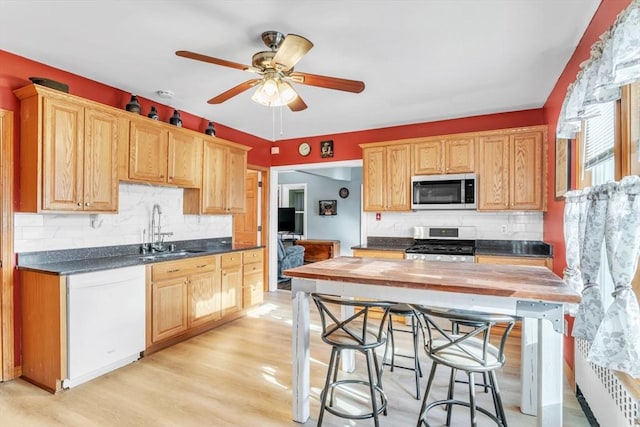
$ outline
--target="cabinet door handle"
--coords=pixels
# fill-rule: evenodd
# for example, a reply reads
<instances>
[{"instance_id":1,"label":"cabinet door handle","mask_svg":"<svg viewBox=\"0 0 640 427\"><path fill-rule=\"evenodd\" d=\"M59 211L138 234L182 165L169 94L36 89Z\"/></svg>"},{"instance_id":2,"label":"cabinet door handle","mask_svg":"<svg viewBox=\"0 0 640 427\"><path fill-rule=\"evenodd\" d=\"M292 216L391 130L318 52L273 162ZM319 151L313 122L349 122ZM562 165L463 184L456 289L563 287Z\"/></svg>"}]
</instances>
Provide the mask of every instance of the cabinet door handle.
<instances>
[{"instance_id":1,"label":"cabinet door handle","mask_svg":"<svg viewBox=\"0 0 640 427\"><path fill-rule=\"evenodd\" d=\"M90 203L89 202L85 202L85 206L90 206Z\"/></svg>"},{"instance_id":2,"label":"cabinet door handle","mask_svg":"<svg viewBox=\"0 0 640 427\"><path fill-rule=\"evenodd\" d=\"M197 268L203 268L207 266L207 264L202 264L204 265L199 265L195 267Z\"/></svg>"},{"instance_id":3,"label":"cabinet door handle","mask_svg":"<svg viewBox=\"0 0 640 427\"><path fill-rule=\"evenodd\" d=\"M77 204L77 206L82 206L82 202L78 201Z\"/></svg>"},{"instance_id":4,"label":"cabinet door handle","mask_svg":"<svg viewBox=\"0 0 640 427\"><path fill-rule=\"evenodd\" d=\"M169 180L173 180L173 177L171 176L168 177Z\"/></svg>"},{"instance_id":5,"label":"cabinet door handle","mask_svg":"<svg viewBox=\"0 0 640 427\"><path fill-rule=\"evenodd\" d=\"M171 273L172 273L180 271L180 269L171 269L173 270L169 270L166 272Z\"/></svg>"}]
</instances>

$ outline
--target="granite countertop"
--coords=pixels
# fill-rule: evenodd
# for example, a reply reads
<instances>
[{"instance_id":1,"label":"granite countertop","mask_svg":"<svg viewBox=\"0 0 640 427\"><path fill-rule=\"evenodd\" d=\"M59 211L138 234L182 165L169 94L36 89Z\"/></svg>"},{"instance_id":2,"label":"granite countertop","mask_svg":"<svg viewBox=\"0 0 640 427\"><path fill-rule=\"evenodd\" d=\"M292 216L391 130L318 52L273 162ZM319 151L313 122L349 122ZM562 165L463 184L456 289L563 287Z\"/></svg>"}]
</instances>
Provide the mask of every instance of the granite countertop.
<instances>
[{"instance_id":1,"label":"granite countertop","mask_svg":"<svg viewBox=\"0 0 640 427\"><path fill-rule=\"evenodd\" d=\"M475 255L515 256L524 257L537 257L544 258L553 257L553 247L545 242L528 240L475 240L476 245L475 250ZM404 251L414 243L414 238L380 237L369 237L366 244L362 245L352 246L351 249L356 249L390 251Z\"/></svg>"},{"instance_id":2,"label":"granite countertop","mask_svg":"<svg viewBox=\"0 0 640 427\"><path fill-rule=\"evenodd\" d=\"M137 265L143 265L166 261L179 260L196 257L259 248L263 246L243 246L231 245L232 238L224 238L204 239L168 242L166 244L174 244L176 249L170 252L150 253L142 254L140 250L141 244L76 249L18 253L17 269L26 270L59 275L68 275L120 268Z\"/></svg>"}]
</instances>

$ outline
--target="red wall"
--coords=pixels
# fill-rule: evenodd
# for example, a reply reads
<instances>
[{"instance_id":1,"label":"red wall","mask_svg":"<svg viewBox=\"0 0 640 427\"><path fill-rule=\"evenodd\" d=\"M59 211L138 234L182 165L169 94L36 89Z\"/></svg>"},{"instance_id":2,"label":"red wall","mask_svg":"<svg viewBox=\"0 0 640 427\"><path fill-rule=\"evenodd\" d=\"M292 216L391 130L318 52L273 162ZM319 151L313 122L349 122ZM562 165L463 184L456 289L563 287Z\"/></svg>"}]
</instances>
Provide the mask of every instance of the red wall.
<instances>
[{"instance_id":1,"label":"red wall","mask_svg":"<svg viewBox=\"0 0 640 427\"><path fill-rule=\"evenodd\" d=\"M632 0L603 0L556 84L543 108L544 120L549 126L549 143L548 186L547 190L548 202L548 209L544 217L544 241L553 245L554 251L554 272L561 276L566 264L563 225L564 202L561 200L555 201L555 132L557 121L566 93L567 88L575 79L580 69L578 65L589 58L591 47L599 38L614 22L618 14L630 4ZM565 359L569 365L573 366L574 355L572 338L568 335L565 339ZM575 158L571 167L572 173L576 170ZM575 152L574 147L571 152Z\"/></svg>"},{"instance_id":2,"label":"red wall","mask_svg":"<svg viewBox=\"0 0 640 427\"><path fill-rule=\"evenodd\" d=\"M545 123L543 114L541 109L486 115L424 123L328 135L299 138L278 141L272 145L280 148L280 153L272 155L271 164L277 166L361 159L362 155L361 149L358 144L372 142L429 136L527 126L539 125ZM320 141L333 140L334 146L334 158L320 158ZM298 153L297 146L302 140L310 143L312 147L311 155L304 157Z\"/></svg>"},{"instance_id":3,"label":"red wall","mask_svg":"<svg viewBox=\"0 0 640 427\"><path fill-rule=\"evenodd\" d=\"M15 111L17 129L19 130L19 101L13 94L13 90L31 83L27 78L33 76L44 77L69 84L69 93L104 104L118 108L123 108L130 99L130 94L126 92L83 77L0 50L0 104L0 108ZM271 142L223 125L214 121L216 129L216 136L245 145L252 147L248 154L248 163L260 166L269 166ZM196 116L180 110L184 128L203 132L210 119ZM170 107L138 96L144 114L148 113L152 103L158 110L161 121L167 122L174 110ZM20 141L17 133L15 141Z\"/></svg>"}]
</instances>

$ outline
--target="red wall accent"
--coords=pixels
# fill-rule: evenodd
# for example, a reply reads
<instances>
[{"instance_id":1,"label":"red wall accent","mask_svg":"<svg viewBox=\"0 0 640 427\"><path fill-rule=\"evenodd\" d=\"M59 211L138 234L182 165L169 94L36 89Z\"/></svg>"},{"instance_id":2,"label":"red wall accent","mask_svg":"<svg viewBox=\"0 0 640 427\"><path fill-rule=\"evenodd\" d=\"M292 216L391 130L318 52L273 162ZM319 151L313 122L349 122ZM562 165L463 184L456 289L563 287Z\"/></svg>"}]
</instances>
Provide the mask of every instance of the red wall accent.
<instances>
[{"instance_id":1,"label":"red wall accent","mask_svg":"<svg viewBox=\"0 0 640 427\"><path fill-rule=\"evenodd\" d=\"M19 131L19 101L11 91L31 83L27 78L33 76L49 78L69 85L69 93L107 105L122 109L130 99L131 94L116 88L22 57L0 50L0 63L2 67L0 71L0 108L15 111L17 128ZM266 140L223 125L215 122L215 118L202 118L180 110L181 117L185 128L203 132L209 120L213 119L216 129L216 136L245 145L252 147L248 154L248 163L265 167L270 165L270 142ZM152 104L157 108L161 120L167 123L174 110L170 107L138 96L144 115L148 113ZM16 135L16 145L20 136Z\"/></svg>"},{"instance_id":2,"label":"red wall accent","mask_svg":"<svg viewBox=\"0 0 640 427\"><path fill-rule=\"evenodd\" d=\"M554 272L561 276L566 265L563 223L564 201L555 199L555 131L559 114L569 85L574 81L580 69L579 65L590 57L590 48L599 38L614 22L618 14L630 4L632 0L603 0L593 18L546 102L543 108L544 120L549 126L549 142L548 149L549 157L548 172L549 176L547 192L548 202L548 209L544 216L543 237L544 241L553 245L554 251ZM574 365L574 355L573 340L569 333L565 340L565 360L572 368ZM571 166L572 174L576 169L575 157ZM576 147L572 146L573 153ZM571 320L570 324L571 328L573 324Z\"/></svg>"},{"instance_id":3,"label":"red wall accent","mask_svg":"<svg viewBox=\"0 0 640 427\"><path fill-rule=\"evenodd\" d=\"M546 123L541 109L533 109L514 112L493 114L432 122L368 130L276 141L272 146L280 148L280 153L272 155L272 165L277 166L361 159L362 151L358 144L372 142L469 132L538 125ZM320 158L320 142L326 140L334 140L334 158ZM301 156L297 151L298 144L303 141L308 141L312 147L311 154L305 157Z\"/></svg>"}]
</instances>

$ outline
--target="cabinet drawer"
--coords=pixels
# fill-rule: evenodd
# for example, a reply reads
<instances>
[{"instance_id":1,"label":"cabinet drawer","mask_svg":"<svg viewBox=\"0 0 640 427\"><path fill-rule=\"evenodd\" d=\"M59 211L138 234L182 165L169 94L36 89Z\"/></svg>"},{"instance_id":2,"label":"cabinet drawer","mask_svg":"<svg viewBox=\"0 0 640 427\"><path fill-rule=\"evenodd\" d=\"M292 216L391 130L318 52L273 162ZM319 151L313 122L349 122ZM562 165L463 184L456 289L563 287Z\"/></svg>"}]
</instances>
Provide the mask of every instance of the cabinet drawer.
<instances>
[{"instance_id":1,"label":"cabinet drawer","mask_svg":"<svg viewBox=\"0 0 640 427\"><path fill-rule=\"evenodd\" d=\"M221 254L221 268L226 268L240 266L242 258L242 252L233 252L231 253Z\"/></svg>"},{"instance_id":2,"label":"cabinet drawer","mask_svg":"<svg viewBox=\"0 0 640 427\"><path fill-rule=\"evenodd\" d=\"M156 281L171 278L215 270L216 266L216 256L205 256L181 260L170 261L158 263L152 266L152 281Z\"/></svg>"},{"instance_id":3,"label":"cabinet drawer","mask_svg":"<svg viewBox=\"0 0 640 427\"><path fill-rule=\"evenodd\" d=\"M263 271L263 267L262 263L253 263L249 264L245 264L243 269L244 275L261 272Z\"/></svg>"},{"instance_id":4,"label":"cabinet drawer","mask_svg":"<svg viewBox=\"0 0 640 427\"><path fill-rule=\"evenodd\" d=\"M261 249L254 249L256 250L252 250L244 251L243 256L243 264L262 263L263 261L263 250Z\"/></svg>"}]
</instances>

